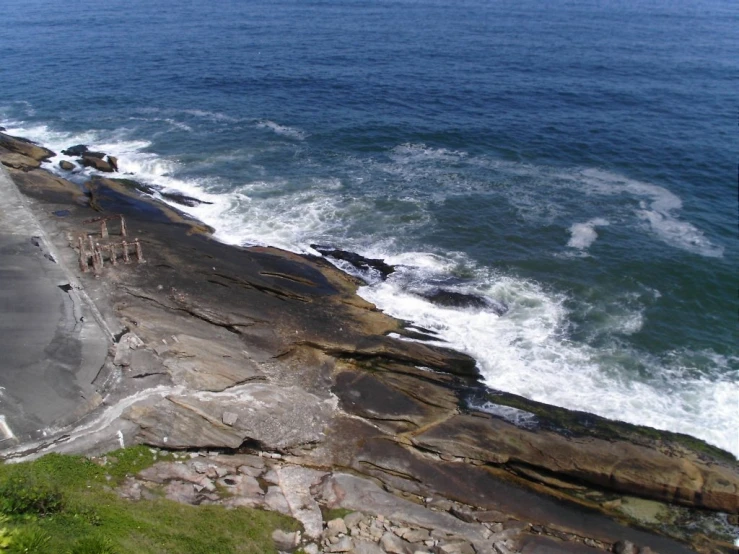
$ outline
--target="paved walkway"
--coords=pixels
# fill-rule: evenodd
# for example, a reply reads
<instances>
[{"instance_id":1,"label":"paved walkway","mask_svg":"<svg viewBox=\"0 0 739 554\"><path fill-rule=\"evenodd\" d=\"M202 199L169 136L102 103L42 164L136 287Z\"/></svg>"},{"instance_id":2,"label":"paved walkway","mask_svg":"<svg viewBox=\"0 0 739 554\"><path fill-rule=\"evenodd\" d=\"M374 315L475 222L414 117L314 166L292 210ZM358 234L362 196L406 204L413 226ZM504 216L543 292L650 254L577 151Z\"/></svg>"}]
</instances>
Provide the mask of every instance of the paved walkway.
<instances>
[{"instance_id":1,"label":"paved walkway","mask_svg":"<svg viewBox=\"0 0 739 554\"><path fill-rule=\"evenodd\" d=\"M92 383L104 362L109 344L106 333L101 329L86 303L82 301L74 286L74 277L56 260L53 247L4 167L0 167L0 449L14 442L42 437L51 428L73 421L90 405L96 402L97 396Z\"/></svg>"}]
</instances>

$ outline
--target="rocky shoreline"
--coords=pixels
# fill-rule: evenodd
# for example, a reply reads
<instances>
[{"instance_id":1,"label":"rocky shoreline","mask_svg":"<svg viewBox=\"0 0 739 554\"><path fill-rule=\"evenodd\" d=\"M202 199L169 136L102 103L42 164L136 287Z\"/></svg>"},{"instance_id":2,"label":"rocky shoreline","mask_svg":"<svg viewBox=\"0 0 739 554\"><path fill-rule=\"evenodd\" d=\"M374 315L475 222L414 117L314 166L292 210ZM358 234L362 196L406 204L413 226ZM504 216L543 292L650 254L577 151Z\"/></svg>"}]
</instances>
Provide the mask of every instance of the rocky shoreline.
<instances>
[{"instance_id":1,"label":"rocky shoreline","mask_svg":"<svg viewBox=\"0 0 739 554\"><path fill-rule=\"evenodd\" d=\"M152 197L145 184L98 175L81 185L52 174L39 166L55 154L38 145L0 133L0 158L56 246L68 268L79 268L77 277L112 331L109 355L95 382L104 401L80 421L46 437L21 437L2 454L11 459L55 450L100 455L123 444L141 443L189 454L131 479L123 494L133 497L162 486L168 497L187 503L216 502L259 506L282 511L302 521L305 531L301 540L281 538L283 549L319 552L617 552L733 552L739 508L739 475L735 457L693 438L552 407L488 389L480 381L473 358L435 345L356 295L360 280L338 270L323 257L302 256L272 248L236 248L210 239L211 229ZM122 216L142 250L141 260L124 261L119 228L101 232L101 220ZM335 507L362 513L324 521L322 513ZM390 271L389 265L348 255L349 261ZM103 247L96 268L93 251L85 250L90 241ZM476 302L442 294L439 302ZM325 255L338 256L342 252L327 246Z\"/></svg>"}]
</instances>

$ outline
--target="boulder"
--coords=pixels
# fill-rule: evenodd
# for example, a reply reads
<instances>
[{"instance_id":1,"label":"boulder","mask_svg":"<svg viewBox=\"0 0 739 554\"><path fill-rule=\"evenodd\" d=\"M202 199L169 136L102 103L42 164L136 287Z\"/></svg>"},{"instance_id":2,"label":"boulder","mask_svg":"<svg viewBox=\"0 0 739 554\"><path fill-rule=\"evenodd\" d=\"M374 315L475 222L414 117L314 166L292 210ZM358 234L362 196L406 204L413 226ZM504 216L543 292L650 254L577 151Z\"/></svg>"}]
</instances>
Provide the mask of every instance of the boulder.
<instances>
[{"instance_id":1,"label":"boulder","mask_svg":"<svg viewBox=\"0 0 739 554\"><path fill-rule=\"evenodd\" d=\"M11 152L21 154L40 162L48 159L56 155L53 151L40 146L33 142L23 138L16 137L0 132L0 146Z\"/></svg>"},{"instance_id":2,"label":"boulder","mask_svg":"<svg viewBox=\"0 0 739 554\"><path fill-rule=\"evenodd\" d=\"M212 202L205 201L176 192L163 192L159 194L161 194L162 198L178 204L190 207L196 207L203 204L212 204Z\"/></svg>"},{"instance_id":3,"label":"boulder","mask_svg":"<svg viewBox=\"0 0 739 554\"><path fill-rule=\"evenodd\" d=\"M275 479L284 495L292 517L300 521L304 528L306 536L312 539L318 539L323 534L323 518L320 506L310 491L316 485L325 477L326 473L298 466L282 466L274 469Z\"/></svg>"},{"instance_id":4,"label":"boulder","mask_svg":"<svg viewBox=\"0 0 739 554\"><path fill-rule=\"evenodd\" d=\"M509 309L505 304L474 294L464 293L443 289L435 289L431 291L422 293L421 292L420 296L439 306L455 308L491 309L499 315L503 314Z\"/></svg>"},{"instance_id":5,"label":"boulder","mask_svg":"<svg viewBox=\"0 0 739 554\"><path fill-rule=\"evenodd\" d=\"M1 154L0 152L0 162L4 165L8 167L24 171L35 169L40 167L40 161L25 155L17 153L9 153Z\"/></svg>"},{"instance_id":6,"label":"boulder","mask_svg":"<svg viewBox=\"0 0 739 554\"><path fill-rule=\"evenodd\" d=\"M71 162L66 160L63 160L59 162L59 164L60 168L66 171L72 171L76 167L74 163Z\"/></svg>"},{"instance_id":7,"label":"boulder","mask_svg":"<svg viewBox=\"0 0 739 554\"><path fill-rule=\"evenodd\" d=\"M99 171L104 172L113 172L114 170L110 163L100 158L86 154L81 158L81 164L85 167L90 167Z\"/></svg>"},{"instance_id":8,"label":"boulder","mask_svg":"<svg viewBox=\"0 0 739 554\"><path fill-rule=\"evenodd\" d=\"M381 259L373 259L365 257L353 252L313 244L310 246L323 255L347 262L357 269L361 271L373 270L379 273L383 279L395 271L394 267L388 264Z\"/></svg>"},{"instance_id":9,"label":"boulder","mask_svg":"<svg viewBox=\"0 0 739 554\"><path fill-rule=\"evenodd\" d=\"M289 533L279 529L273 532L272 537L276 548L280 551L292 552L297 547L299 539L298 535L295 531Z\"/></svg>"},{"instance_id":10,"label":"boulder","mask_svg":"<svg viewBox=\"0 0 739 554\"><path fill-rule=\"evenodd\" d=\"M73 156L78 157L83 155L88 152L88 146L80 144L79 145L75 145L64 150L62 150L62 154L69 156Z\"/></svg>"},{"instance_id":11,"label":"boulder","mask_svg":"<svg viewBox=\"0 0 739 554\"><path fill-rule=\"evenodd\" d=\"M107 161L111 167L112 167L115 172L118 172L118 158L113 156L108 155L107 157Z\"/></svg>"}]
</instances>

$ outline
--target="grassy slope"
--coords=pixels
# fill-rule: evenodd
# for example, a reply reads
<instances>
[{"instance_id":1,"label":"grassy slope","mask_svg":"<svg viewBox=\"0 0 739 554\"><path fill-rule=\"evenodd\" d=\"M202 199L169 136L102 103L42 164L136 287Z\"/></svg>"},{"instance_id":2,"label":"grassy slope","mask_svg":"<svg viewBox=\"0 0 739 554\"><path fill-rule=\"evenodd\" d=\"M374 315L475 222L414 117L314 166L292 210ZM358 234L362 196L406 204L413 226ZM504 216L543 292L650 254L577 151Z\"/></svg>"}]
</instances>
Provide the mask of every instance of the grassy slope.
<instances>
[{"instance_id":1,"label":"grassy slope","mask_svg":"<svg viewBox=\"0 0 739 554\"><path fill-rule=\"evenodd\" d=\"M111 453L104 467L83 457L73 456L49 455L33 462L0 466L0 508L10 517L5 526L17 532L10 549L1 552L33 552L62 554L67 552L106 553L190 553L194 554L247 553L276 553L271 537L273 529L295 530L300 526L295 520L275 513L243 508L228 510L218 506L188 506L162 499L133 502L119 498L111 489L126 477L164 458L155 456L146 447L136 447ZM33 550L23 550L21 542L33 535L48 535L48 543ZM98 548L83 549L81 543L85 538L111 546L109 550Z\"/></svg>"}]
</instances>

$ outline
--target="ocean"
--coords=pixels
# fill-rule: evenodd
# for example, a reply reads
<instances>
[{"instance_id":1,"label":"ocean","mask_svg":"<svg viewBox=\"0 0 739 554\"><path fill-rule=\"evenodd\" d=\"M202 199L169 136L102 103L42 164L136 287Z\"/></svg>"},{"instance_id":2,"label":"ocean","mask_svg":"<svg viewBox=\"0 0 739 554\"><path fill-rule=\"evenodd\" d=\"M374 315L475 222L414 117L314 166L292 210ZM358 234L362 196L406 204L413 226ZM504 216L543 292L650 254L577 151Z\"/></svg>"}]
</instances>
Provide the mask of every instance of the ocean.
<instances>
[{"instance_id":1,"label":"ocean","mask_svg":"<svg viewBox=\"0 0 739 554\"><path fill-rule=\"evenodd\" d=\"M390 314L434 332L439 342L473 355L489 387L619 420L690 434L739 455L739 390L737 192L737 84L739 80L739 4L728 0L554 0L547 2L528 0L272 0L203 2L151 0L53 2L5 0L0 35L0 126L56 150L80 143L117 155L121 172L166 191L176 190L212 203L183 209L215 227L218 240L239 245L269 245L315 255L312 244L327 245L386 260L398 268L387 280L366 271L360 294ZM439 306L422 296L438 289L475 295L490 302L470 307ZM60 154L46 166L59 172ZM90 170L72 177L82 183Z\"/></svg>"}]
</instances>

